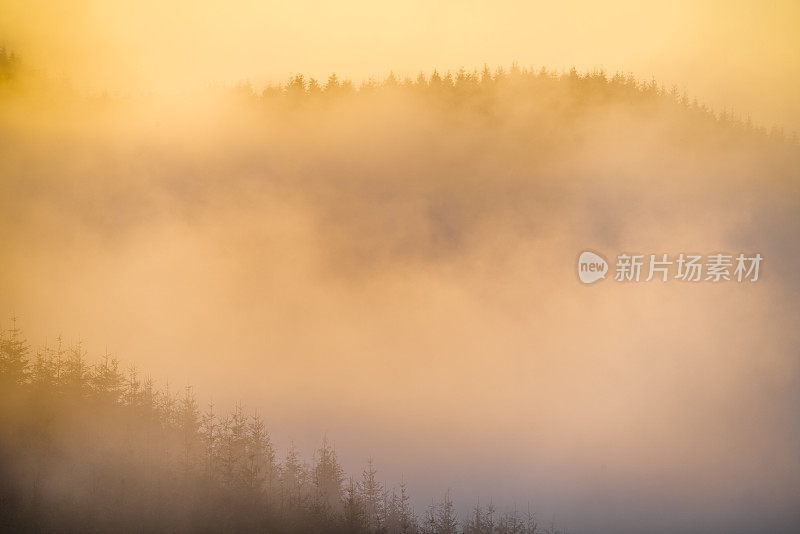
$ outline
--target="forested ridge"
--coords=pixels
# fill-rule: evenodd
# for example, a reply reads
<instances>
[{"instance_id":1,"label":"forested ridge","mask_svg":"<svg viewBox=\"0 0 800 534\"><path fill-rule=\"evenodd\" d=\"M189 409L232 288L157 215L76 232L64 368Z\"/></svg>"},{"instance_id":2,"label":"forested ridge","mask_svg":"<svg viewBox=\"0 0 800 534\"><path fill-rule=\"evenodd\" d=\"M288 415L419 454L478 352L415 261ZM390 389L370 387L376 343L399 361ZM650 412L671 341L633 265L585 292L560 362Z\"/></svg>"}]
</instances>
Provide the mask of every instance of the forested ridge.
<instances>
[{"instance_id":1,"label":"forested ridge","mask_svg":"<svg viewBox=\"0 0 800 534\"><path fill-rule=\"evenodd\" d=\"M238 403L230 413L220 414L212 404L201 408L190 385L178 393L156 386L151 378L143 378L134 367L124 373L115 357L107 353L91 364L81 341L67 346L58 337L55 344L32 350L15 321L0 339L0 525L4 531L210 531L401 533L510 533L526 534L556 532L554 528L539 527L531 510L498 513L493 505L475 507L471 518L458 518L449 491L419 516L412 509L409 491L404 482L384 487L370 458L359 476L345 475L332 444L325 439L307 464L293 444L284 458L278 458L262 417Z\"/></svg>"},{"instance_id":2,"label":"forested ridge","mask_svg":"<svg viewBox=\"0 0 800 534\"><path fill-rule=\"evenodd\" d=\"M295 113L297 105L303 102L321 103L359 97L369 106L369 96L381 95L423 98L456 110L467 110L501 118L505 113L529 112L528 105L520 106L525 100L553 108L551 112L562 114L562 118L574 118L601 106L617 103L645 112L666 105L683 108L696 126L697 122L722 126L728 132L748 133L798 143L798 132L786 132L783 128L754 123L746 111L725 108L715 109L675 85L667 86L655 79L641 80L631 74L620 72L609 75L603 68L580 73L575 67L565 71L520 66L516 61L509 68L499 67L493 70L486 64L482 69L422 72L415 77L398 77L392 72L384 79L373 78L357 83L333 73L325 81L299 74L292 75L285 83L269 84L259 89L246 79L233 86L210 85L207 91L222 92L247 101ZM32 94L45 95L50 99L83 100L66 74L57 81L25 66L20 56L13 51L0 47L0 98L26 98ZM103 93L90 97L90 101L126 100L134 96L126 92Z\"/></svg>"}]
</instances>

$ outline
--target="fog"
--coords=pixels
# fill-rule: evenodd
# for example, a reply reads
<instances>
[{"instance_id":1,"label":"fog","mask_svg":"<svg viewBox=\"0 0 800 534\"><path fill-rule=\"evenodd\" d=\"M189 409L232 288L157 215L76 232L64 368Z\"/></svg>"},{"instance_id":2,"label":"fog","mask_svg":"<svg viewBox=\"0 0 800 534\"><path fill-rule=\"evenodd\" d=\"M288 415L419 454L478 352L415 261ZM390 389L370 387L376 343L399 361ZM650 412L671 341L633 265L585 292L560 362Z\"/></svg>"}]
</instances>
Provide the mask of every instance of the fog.
<instances>
[{"instance_id":1,"label":"fog","mask_svg":"<svg viewBox=\"0 0 800 534\"><path fill-rule=\"evenodd\" d=\"M294 441L308 455L325 436L333 442L346 471L355 473L372 456L388 485L403 478L412 490L417 511L450 488L463 519L479 497L503 507L528 506L574 532L790 531L800 523L796 505L800 492L798 346L798 152L796 144L715 118L689 105L611 84L607 94L588 78L513 75L473 94L464 89L387 87L343 94L269 96L210 89L173 96L89 97L50 93L9 98L0 110L0 236L0 312L17 316L30 342L52 344L56 335L83 340L94 357L107 350L174 389L193 383L201 400L229 409L239 400L261 413L281 453ZM758 283L615 282L611 271L606 280L586 287L576 277L577 255L595 249L614 267L617 253L760 253L764 258Z\"/></svg>"}]
</instances>

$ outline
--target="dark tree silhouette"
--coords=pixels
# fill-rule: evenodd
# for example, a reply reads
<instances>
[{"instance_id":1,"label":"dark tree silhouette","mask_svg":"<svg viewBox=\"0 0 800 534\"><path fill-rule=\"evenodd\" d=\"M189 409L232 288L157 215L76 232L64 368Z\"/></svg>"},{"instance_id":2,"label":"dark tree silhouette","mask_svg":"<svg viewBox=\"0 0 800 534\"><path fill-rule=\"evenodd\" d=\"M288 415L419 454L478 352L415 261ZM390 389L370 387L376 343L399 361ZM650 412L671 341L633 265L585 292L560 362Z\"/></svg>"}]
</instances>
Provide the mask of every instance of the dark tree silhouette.
<instances>
[{"instance_id":1,"label":"dark tree silhouette","mask_svg":"<svg viewBox=\"0 0 800 534\"><path fill-rule=\"evenodd\" d=\"M187 385L179 398L171 394L167 385L159 391L151 378L141 379L135 368L121 374L118 360L106 352L95 365L87 365L82 342L64 348L59 337L55 348L43 347L30 356L30 348L14 320L0 336L0 474L0 526L8 530L168 531L183 530L416 534L455 534L460 528L449 491L441 503L433 503L419 526L405 482L388 491L378 479L373 459L369 458L358 482L346 478L333 446L326 438L315 452L311 466L304 465L293 443L282 463L278 462L266 425L257 414L247 415L241 403L220 419L212 404L201 414L193 388ZM492 512L477 510L475 519L464 524L463 533L485 532L486 525L493 525ZM506 515L498 523L496 532L523 532L531 534L536 530L516 530L525 524L517 515ZM11 464L24 467L9 471Z\"/></svg>"}]
</instances>

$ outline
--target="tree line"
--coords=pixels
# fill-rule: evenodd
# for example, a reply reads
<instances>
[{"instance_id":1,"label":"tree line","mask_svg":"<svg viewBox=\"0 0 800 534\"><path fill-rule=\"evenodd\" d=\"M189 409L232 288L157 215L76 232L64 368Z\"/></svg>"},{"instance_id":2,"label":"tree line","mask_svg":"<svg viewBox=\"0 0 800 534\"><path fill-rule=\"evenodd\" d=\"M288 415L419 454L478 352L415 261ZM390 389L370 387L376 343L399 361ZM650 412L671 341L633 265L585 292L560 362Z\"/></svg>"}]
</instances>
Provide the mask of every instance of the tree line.
<instances>
[{"instance_id":1,"label":"tree line","mask_svg":"<svg viewBox=\"0 0 800 534\"><path fill-rule=\"evenodd\" d=\"M191 385L176 394L166 386L158 389L151 378L142 378L135 368L123 373L117 358L107 353L91 364L81 341L67 346L57 337L55 345L32 350L15 322L0 337L0 526L10 530L72 530L95 531L122 530L313 532L448 534L527 534L555 532L555 527L540 528L533 513L497 512L494 506L476 506L471 516L460 522L449 492L417 517L405 482L389 488L382 483L370 458L359 477L347 477L339 463L335 448L325 439L308 464L293 444L280 460L262 418L238 404L228 414L218 414L213 404L201 410Z\"/></svg>"},{"instance_id":2,"label":"tree line","mask_svg":"<svg viewBox=\"0 0 800 534\"><path fill-rule=\"evenodd\" d=\"M21 62L19 56L13 51L9 51L4 47L0 47L0 83L9 81L15 77L20 67Z\"/></svg>"},{"instance_id":3,"label":"tree line","mask_svg":"<svg viewBox=\"0 0 800 534\"><path fill-rule=\"evenodd\" d=\"M674 85L668 87L654 79L640 80L629 73L617 72L610 76L603 68L580 73L576 68L561 72L544 68L523 67L515 62L509 68L499 67L492 70L487 64L481 69L468 70L462 67L455 71L438 72L435 68L429 75L421 72L415 77L398 77L392 72L384 79L371 78L358 84L333 72L325 81L299 74L292 75L286 82L268 85L259 90L249 81L242 81L229 90L240 99L272 105L279 103L322 102L350 97L383 94L403 94L415 97L436 97L438 104L447 103L453 106L498 111L497 103L504 100L510 103L518 103L530 99L550 102L557 107L576 112L596 104L620 103L651 108L666 105L687 111L695 121L709 122L744 133L786 141L796 144L800 143L797 132L785 132L782 127L774 126L768 129L763 125L754 123L748 114L726 108L716 110ZM12 82L19 77L22 63L19 54L0 47L0 82ZM61 83L49 84L61 91L70 91L62 78ZM104 98L108 98L108 92L103 92Z\"/></svg>"},{"instance_id":4,"label":"tree line","mask_svg":"<svg viewBox=\"0 0 800 534\"><path fill-rule=\"evenodd\" d=\"M688 111L693 118L750 133L798 143L797 132L788 135L781 127L767 128L752 121L749 115L726 108L717 111L676 85L668 87L654 79L640 80L630 73L617 72L610 76L603 68L581 73L575 67L562 73L543 67L539 69L523 67L514 62L509 69L501 67L494 69L485 64L482 70L461 68L454 72L433 70L429 75L421 72L415 77L398 77L392 72L383 80L371 78L358 85L333 73L325 81L299 74L291 76L285 83L268 85L259 91L248 81L239 82L233 89L234 94L247 100L273 103L280 100L294 103L386 93L404 94L413 96L438 97L439 104L444 100L458 107L498 109L491 104L504 100L514 103L524 102L526 98L551 102L557 106L579 111L591 105L614 103L649 107L665 105Z\"/></svg>"}]
</instances>

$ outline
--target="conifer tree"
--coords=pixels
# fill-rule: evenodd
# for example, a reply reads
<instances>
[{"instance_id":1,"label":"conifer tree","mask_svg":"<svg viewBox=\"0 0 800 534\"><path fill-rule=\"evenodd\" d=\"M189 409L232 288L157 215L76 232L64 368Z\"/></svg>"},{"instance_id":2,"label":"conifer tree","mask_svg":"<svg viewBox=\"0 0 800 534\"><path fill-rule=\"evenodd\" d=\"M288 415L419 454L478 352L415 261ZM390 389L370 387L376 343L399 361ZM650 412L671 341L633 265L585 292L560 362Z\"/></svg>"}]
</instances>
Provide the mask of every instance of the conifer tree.
<instances>
[{"instance_id":1,"label":"conifer tree","mask_svg":"<svg viewBox=\"0 0 800 534\"><path fill-rule=\"evenodd\" d=\"M194 464L197 456L200 436L200 415L197 401L192 387L187 385L184 390L184 394L181 400L180 411L180 419L179 426L182 437L184 474L188 472Z\"/></svg>"},{"instance_id":2,"label":"conifer tree","mask_svg":"<svg viewBox=\"0 0 800 534\"><path fill-rule=\"evenodd\" d=\"M362 479L359 488L364 506L366 526L369 531L373 531L381 528L381 518L384 512L382 507L383 485L376 478L377 471L374 466L373 459L369 457L367 465L362 472Z\"/></svg>"},{"instance_id":3,"label":"conifer tree","mask_svg":"<svg viewBox=\"0 0 800 534\"><path fill-rule=\"evenodd\" d=\"M21 331L17 326L16 322L16 318L12 318L12 326L6 331L4 336L0 340L0 380L10 383L21 384L25 381L28 373L30 364L28 356L30 350L26 339L22 336Z\"/></svg>"},{"instance_id":4,"label":"conifer tree","mask_svg":"<svg viewBox=\"0 0 800 534\"><path fill-rule=\"evenodd\" d=\"M31 367L29 379L31 384L40 392L47 392L55 388L57 383L57 364L52 350L46 346L36 350L35 358Z\"/></svg>"},{"instance_id":5,"label":"conifer tree","mask_svg":"<svg viewBox=\"0 0 800 534\"><path fill-rule=\"evenodd\" d=\"M205 469L206 476L210 481L214 481L216 477L217 444L219 440L220 427L214 410L214 405L212 401L201 417L200 430L201 437L204 449Z\"/></svg>"},{"instance_id":6,"label":"conifer tree","mask_svg":"<svg viewBox=\"0 0 800 534\"><path fill-rule=\"evenodd\" d=\"M67 396L73 399L78 399L85 398L90 392L89 386L90 368L86 361L86 354L81 341L79 339L78 342L69 348L67 358L64 365L64 371L61 382L61 388Z\"/></svg>"},{"instance_id":7,"label":"conifer tree","mask_svg":"<svg viewBox=\"0 0 800 534\"><path fill-rule=\"evenodd\" d=\"M90 372L89 378L91 386L91 390L94 397L101 402L115 404L119 401L123 393L124 379L123 375L119 372L119 362L106 351L101 361L94 365Z\"/></svg>"},{"instance_id":8,"label":"conifer tree","mask_svg":"<svg viewBox=\"0 0 800 534\"><path fill-rule=\"evenodd\" d=\"M282 496L282 506L285 508L293 508L301 504L305 496L305 490L307 479L307 472L300 460L298 450L292 441L280 473L280 485Z\"/></svg>"},{"instance_id":9,"label":"conifer tree","mask_svg":"<svg viewBox=\"0 0 800 534\"><path fill-rule=\"evenodd\" d=\"M316 452L316 462L313 469L313 479L317 500L324 508L329 513L337 513L340 511L342 499L342 485L344 478L344 473L338 462L335 451L331 445L325 439L320 447Z\"/></svg>"},{"instance_id":10,"label":"conifer tree","mask_svg":"<svg viewBox=\"0 0 800 534\"><path fill-rule=\"evenodd\" d=\"M366 524L364 504L357 485L350 476L348 485L345 491L345 496L343 506L343 521L346 532L356 534L361 533L366 531Z\"/></svg>"},{"instance_id":11,"label":"conifer tree","mask_svg":"<svg viewBox=\"0 0 800 534\"><path fill-rule=\"evenodd\" d=\"M233 412L224 418L221 425L222 429L219 441L219 452L220 468L223 482L230 487L237 487L244 484L244 464L246 457L247 429L247 421L241 404L237 403Z\"/></svg>"},{"instance_id":12,"label":"conifer tree","mask_svg":"<svg viewBox=\"0 0 800 534\"><path fill-rule=\"evenodd\" d=\"M458 522L453 501L451 499L449 490L445 493L445 498L443 502L439 504L436 516L435 522L437 534L457 534L458 530Z\"/></svg>"}]
</instances>

